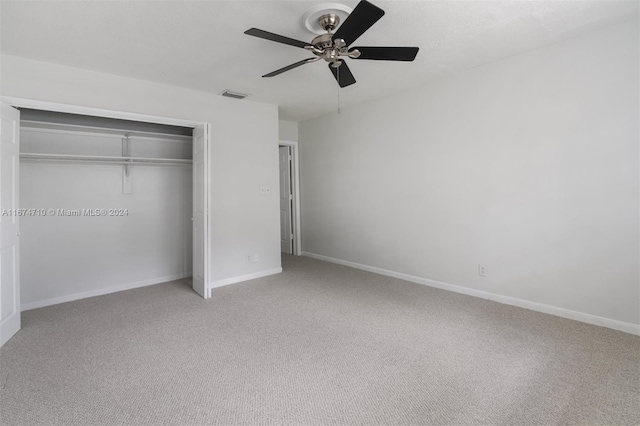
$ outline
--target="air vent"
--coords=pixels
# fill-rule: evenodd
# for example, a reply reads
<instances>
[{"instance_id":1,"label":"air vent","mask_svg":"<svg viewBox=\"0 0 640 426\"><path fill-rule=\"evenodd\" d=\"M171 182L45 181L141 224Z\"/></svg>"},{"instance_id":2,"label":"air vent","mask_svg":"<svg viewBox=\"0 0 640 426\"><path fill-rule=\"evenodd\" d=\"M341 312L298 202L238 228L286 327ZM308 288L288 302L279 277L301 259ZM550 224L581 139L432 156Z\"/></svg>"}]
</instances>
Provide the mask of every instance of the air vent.
<instances>
[{"instance_id":1,"label":"air vent","mask_svg":"<svg viewBox=\"0 0 640 426\"><path fill-rule=\"evenodd\" d=\"M227 97L235 99L243 99L247 97L249 95L237 92L233 92L228 90L225 90L221 93L219 94L222 96Z\"/></svg>"}]
</instances>

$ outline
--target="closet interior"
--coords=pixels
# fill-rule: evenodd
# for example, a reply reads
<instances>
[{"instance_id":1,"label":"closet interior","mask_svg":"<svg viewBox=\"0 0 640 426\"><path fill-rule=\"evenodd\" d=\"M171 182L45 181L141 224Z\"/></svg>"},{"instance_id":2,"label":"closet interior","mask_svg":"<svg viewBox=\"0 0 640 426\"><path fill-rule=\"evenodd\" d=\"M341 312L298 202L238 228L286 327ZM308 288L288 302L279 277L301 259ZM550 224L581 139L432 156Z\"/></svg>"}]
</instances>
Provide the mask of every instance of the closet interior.
<instances>
[{"instance_id":1,"label":"closet interior","mask_svg":"<svg viewBox=\"0 0 640 426\"><path fill-rule=\"evenodd\" d=\"M192 170L193 128L27 109L21 109L19 190L21 208L28 212L21 219L21 302L23 310L105 293L189 277L192 270L192 200L193 177Z\"/></svg>"}]
</instances>

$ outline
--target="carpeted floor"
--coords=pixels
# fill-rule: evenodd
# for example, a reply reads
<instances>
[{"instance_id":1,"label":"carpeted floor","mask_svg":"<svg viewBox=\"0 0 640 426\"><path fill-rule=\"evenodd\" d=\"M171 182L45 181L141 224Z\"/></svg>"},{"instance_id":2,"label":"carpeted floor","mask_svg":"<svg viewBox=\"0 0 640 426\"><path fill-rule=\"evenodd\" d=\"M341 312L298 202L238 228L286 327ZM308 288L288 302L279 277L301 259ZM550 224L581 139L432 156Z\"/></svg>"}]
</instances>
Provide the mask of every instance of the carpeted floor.
<instances>
[{"instance_id":1,"label":"carpeted floor","mask_svg":"<svg viewBox=\"0 0 640 426\"><path fill-rule=\"evenodd\" d=\"M284 256L282 274L216 289L211 300L200 299L183 280L24 312L23 329L0 350L0 424L24 424L385 424L499 424L503 425L544 424L638 424L640 420L640 337L385 277L308 258Z\"/></svg>"}]
</instances>

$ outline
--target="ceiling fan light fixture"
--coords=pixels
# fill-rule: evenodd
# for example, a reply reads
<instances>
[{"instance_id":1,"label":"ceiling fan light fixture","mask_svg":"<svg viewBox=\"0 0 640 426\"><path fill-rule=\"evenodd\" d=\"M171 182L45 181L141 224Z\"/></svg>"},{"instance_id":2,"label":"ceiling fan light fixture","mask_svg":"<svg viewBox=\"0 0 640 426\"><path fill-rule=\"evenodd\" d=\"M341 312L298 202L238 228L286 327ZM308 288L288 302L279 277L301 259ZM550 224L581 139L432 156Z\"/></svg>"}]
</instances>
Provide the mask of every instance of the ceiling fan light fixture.
<instances>
[{"instance_id":1,"label":"ceiling fan light fixture","mask_svg":"<svg viewBox=\"0 0 640 426\"><path fill-rule=\"evenodd\" d=\"M249 94L245 94L228 90L224 90L224 91L220 93L221 96L236 99L242 99L246 98Z\"/></svg>"}]
</instances>

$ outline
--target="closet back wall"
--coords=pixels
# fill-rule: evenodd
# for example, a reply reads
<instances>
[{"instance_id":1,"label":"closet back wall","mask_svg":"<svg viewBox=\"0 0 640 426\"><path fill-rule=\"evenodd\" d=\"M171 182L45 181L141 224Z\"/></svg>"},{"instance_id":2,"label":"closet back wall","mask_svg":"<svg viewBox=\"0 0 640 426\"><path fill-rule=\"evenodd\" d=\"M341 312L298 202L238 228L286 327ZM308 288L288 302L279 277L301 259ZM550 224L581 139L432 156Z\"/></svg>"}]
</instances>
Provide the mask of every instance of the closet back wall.
<instances>
[{"instance_id":1,"label":"closet back wall","mask_svg":"<svg viewBox=\"0 0 640 426\"><path fill-rule=\"evenodd\" d=\"M191 252L192 170L190 166L131 165L132 194L122 195L123 165L37 161L21 161L20 174L21 208L48 209L127 209L129 215L100 217L82 216L67 216L23 217L21 223L21 295L23 310L98 294L171 280L191 275L192 259ZM92 146L113 146L119 150L120 140L111 136L79 136L50 133L23 128L21 132L22 151L38 151L54 138L86 138ZM159 149L175 143L158 142ZM106 152L102 155L120 155Z\"/></svg>"}]
</instances>

